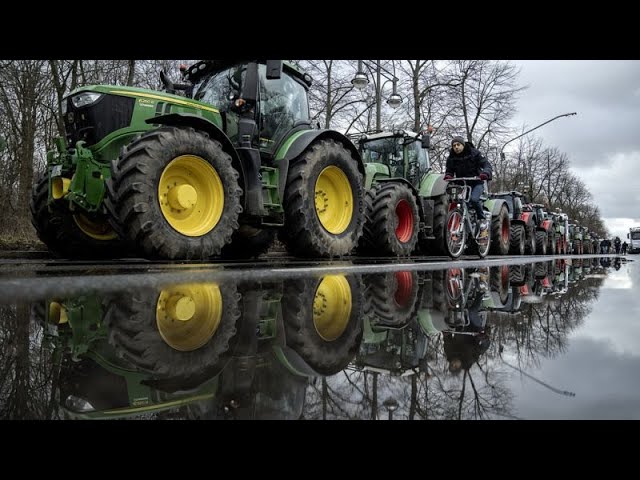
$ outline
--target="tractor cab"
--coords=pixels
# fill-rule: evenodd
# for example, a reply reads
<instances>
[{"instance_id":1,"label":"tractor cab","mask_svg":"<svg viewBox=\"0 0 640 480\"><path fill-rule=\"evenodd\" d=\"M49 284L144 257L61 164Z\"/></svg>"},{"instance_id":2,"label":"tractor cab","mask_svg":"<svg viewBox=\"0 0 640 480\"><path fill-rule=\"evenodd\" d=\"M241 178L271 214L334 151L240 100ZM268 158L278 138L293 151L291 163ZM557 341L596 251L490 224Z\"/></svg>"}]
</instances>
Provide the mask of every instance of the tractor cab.
<instances>
[{"instance_id":1,"label":"tractor cab","mask_svg":"<svg viewBox=\"0 0 640 480\"><path fill-rule=\"evenodd\" d=\"M183 76L194 84L190 92L194 100L201 101L216 107L222 116L224 131L235 144L245 140L239 138L239 128L240 118L251 119L256 122L258 146L263 153L273 154L283 139L295 129L302 126L307 128L311 125L308 98L308 90L311 84L311 77L293 65L286 62L267 61L266 63L235 63L215 61L201 61L189 68Z\"/></svg>"},{"instance_id":2,"label":"tractor cab","mask_svg":"<svg viewBox=\"0 0 640 480\"><path fill-rule=\"evenodd\" d=\"M430 170L428 152L428 136L423 136L407 130L395 130L391 132L381 132L361 135L357 140L362 157L365 164L378 164L386 167L387 176L405 178L411 182L414 186L418 186L421 177Z\"/></svg>"}]
</instances>

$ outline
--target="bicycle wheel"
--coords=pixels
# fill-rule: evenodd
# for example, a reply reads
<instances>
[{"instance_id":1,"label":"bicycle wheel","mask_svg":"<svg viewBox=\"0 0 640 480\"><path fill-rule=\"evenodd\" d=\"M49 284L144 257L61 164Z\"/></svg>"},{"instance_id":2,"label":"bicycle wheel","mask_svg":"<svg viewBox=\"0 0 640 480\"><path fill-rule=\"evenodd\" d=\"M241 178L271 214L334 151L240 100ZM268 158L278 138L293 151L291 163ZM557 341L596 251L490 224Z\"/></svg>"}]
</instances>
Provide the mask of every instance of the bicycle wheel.
<instances>
[{"instance_id":1,"label":"bicycle wheel","mask_svg":"<svg viewBox=\"0 0 640 480\"><path fill-rule=\"evenodd\" d=\"M446 223L446 242L447 254L452 258L458 258L463 253L467 237L467 232L464 221L464 214L462 209L458 208L454 208L448 212Z\"/></svg>"}]
</instances>

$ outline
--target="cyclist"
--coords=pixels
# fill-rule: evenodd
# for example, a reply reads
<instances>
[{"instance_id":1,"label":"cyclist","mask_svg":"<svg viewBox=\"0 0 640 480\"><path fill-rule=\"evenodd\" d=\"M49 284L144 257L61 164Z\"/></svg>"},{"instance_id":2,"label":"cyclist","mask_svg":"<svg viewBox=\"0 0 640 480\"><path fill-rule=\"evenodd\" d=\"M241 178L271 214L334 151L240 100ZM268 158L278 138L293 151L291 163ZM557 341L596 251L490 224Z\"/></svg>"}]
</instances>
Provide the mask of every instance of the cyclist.
<instances>
[{"instance_id":1,"label":"cyclist","mask_svg":"<svg viewBox=\"0 0 640 480\"><path fill-rule=\"evenodd\" d=\"M488 222L485 216L480 198L484 189L484 181L490 181L492 178L492 167L489 161L482 154L478 149L474 148L470 142L465 142L464 138L460 136L454 136L452 140L452 147L448 158L447 159L444 179L448 180L458 177L474 177L478 176L481 180L469 182L469 186L472 188L469 203L471 208L475 210L477 219L479 223L480 239L488 235Z\"/></svg>"}]
</instances>

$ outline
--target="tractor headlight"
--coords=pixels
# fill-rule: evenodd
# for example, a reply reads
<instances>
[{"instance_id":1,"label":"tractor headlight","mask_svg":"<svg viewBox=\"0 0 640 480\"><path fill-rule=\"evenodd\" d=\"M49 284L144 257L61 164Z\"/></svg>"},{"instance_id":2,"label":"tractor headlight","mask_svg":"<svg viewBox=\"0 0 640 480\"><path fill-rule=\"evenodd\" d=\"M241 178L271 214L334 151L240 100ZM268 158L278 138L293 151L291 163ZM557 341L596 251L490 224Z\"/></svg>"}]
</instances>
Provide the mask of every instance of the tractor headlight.
<instances>
[{"instance_id":1,"label":"tractor headlight","mask_svg":"<svg viewBox=\"0 0 640 480\"><path fill-rule=\"evenodd\" d=\"M67 112L67 101L68 101L66 97L62 99L61 105L61 109L62 115L65 115Z\"/></svg>"},{"instance_id":2,"label":"tractor headlight","mask_svg":"<svg viewBox=\"0 0 640 480\"><path fill-rule=\"evenodd\" d=\"M92 92L83 92L73 96L72 99L73 105L77 108L83 107L91 104L95 102L101 98L104 94Z\"/></svg>"}]
</instances>

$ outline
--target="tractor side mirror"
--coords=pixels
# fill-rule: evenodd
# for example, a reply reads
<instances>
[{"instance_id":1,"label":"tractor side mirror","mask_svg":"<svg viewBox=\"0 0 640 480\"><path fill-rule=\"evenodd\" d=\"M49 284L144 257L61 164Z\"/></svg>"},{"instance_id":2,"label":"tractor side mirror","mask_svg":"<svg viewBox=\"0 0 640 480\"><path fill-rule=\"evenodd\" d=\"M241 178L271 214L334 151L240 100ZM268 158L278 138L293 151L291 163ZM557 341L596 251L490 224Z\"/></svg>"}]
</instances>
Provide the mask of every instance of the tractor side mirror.
<instances>
[{"instance_id":1,"label":"tractor side mirror","mask_svg":"<svg viewBox=\"0 0 640 480\"><path fill-rule=\"evenodd\" d=\"M429 133L425 133L422 137L421 141L421 145L423 149L427 149L430 148L430 135Z\"/></svg>"},{"instance_id":2,"label":"tractor side mirror","mask_svg":"<svg viewBox=\"0 0 640 480\"><path fill-rule=\"evenodd\" d=\"M630 238L630 234L628 233L626 234L627 238Z\"/></svg>"},{"instance_id":3,"label":"tractor side mirror","mask_svg":"<svg viewBox=\"0 0 640 480\"><path fill-rule=\"evenodd\" d=\"M266 65L266 79L280 79L282 74L282 60L267 60Z\"/></svg>"}]
</instances>

